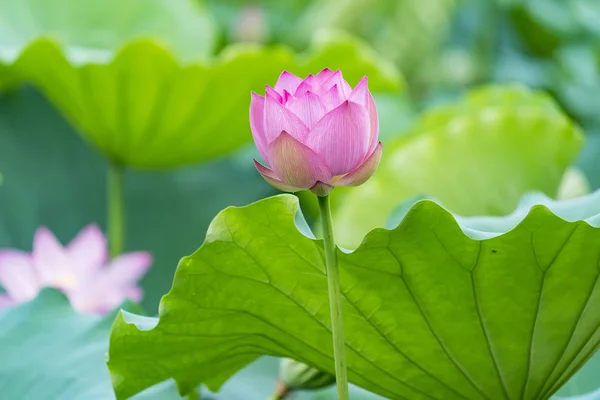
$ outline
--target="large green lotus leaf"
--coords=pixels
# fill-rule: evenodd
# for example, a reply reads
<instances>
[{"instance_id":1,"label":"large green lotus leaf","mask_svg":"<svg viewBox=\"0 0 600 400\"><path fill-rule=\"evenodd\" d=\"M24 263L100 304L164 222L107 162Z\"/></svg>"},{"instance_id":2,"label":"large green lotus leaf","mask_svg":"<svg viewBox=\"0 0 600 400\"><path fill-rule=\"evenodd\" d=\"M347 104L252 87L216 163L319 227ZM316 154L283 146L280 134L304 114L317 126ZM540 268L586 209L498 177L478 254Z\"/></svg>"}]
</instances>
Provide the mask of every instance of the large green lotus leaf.
<instances>
[{"instance_id":1,"label":"large green lotus leaf","mask_svg":"<svg viewBox=\"0 0 600 400\"><path fill-rule=\"evenodd\" d=\"M599 192L587 197L556 203L546 201L558 214L541 205L520 209L510 217L461 220L462 228L449 212L430 200L417 203L395 230L373 230L354 253L339 252L349 375L351 381L381 395L397 399L546 399L561 386L595 350L600 342L600 290L597 286L600 230L589 225L600 222L596 215L600 197ZM124 312L117 317L111 334L108 364L118 398L125 398L166 379L175 378L182 394L202 381L214 390L235 371L262 354L293 357L324 370L333 372L331 336L323 249L321 243L300 233L294 223L299 200L291 195L279 195L242 208L228 208L216 217L208 230L206 241L196 253L181 260L170 292L162 299L158 318L147 318Z\"/></svg>"},{"instance_id":2,"label":"large green lotus leaf","mask_svg":"<svg viewBox=\"0 0 600 400\"><path fill-rule=\"evenodd\" d=\"M372 89L393 90L403 86L400 77L393 67L379 60L368 48L350 38L330 38L316 42L310 53L297 55L284 48L261 48L245 45L232 46L223 51L217 59L209 63L181 63L165 48L152 41L143 40L129 43L107 62L103 53L96 57L95 53L85 52L79 60L64 53L61 47L48 40L37 41L27 47L16 62L14 67L33 80L79 130L108 156L120 163L142 168L170 167L209 159L226 153L251 140L248 119L250 90L262 91L266 83L273 84L282 70L287 69L302 75L328 67L342 69L350 82L354 85L365 74L369 75Z\"/></svg>"},{"instance_id":3,"label":"large green lotus leaf","mask_svg":"<svg viewBox=\"0 0 600 400\"><path fill-rule=\"evenodd\" d=\"M385 145L383 159L375 175L361 187L336 193L335 226L338 240L343 246L356 247L366 232L374 228L384 226L386 219L397 205L417 195L431 195L451 210L463 215L503 215L514 209L523 194L530 191L540 191L555 196L565 170L573 161L584 140L581 132L548 96L516 86L491 86L474 90L457 102L424 113L409 134Z\"/></svg>"},{"instance_id":4,"label":"large green lotus leaf","mask_svg":"<svg viewBox=\"0 0 600 400\"><path fill-rule=\"evenodd\" d=\"M46 289L35 299L28 303L0 311L0 391L2 398L30 400L39 399L68 399L73 400L96 399L110 399L114 397L104 359L108 343L108 336L115 313L104 316L78 314L72 309L67 299L58 291ZM180 398L172 382L165 382L134 397L139 400L174 400Z\"/></svg>"}]
</instances>

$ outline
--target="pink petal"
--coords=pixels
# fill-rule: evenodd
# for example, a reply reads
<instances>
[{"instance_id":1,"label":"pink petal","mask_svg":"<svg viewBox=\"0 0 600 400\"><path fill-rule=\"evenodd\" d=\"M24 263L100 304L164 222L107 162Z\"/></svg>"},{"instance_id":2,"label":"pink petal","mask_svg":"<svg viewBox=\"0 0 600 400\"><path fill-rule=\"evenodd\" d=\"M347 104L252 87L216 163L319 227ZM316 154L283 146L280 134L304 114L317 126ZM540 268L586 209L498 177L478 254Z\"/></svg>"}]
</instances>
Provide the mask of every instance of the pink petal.
<instances>
[{"instance_id":1,"label":"pink petal","mask_svg":"<svg viewBox=\"0 0 600 400\"><path fill-rule=\"evenodd\" d=\"M379 134L379 129L378 112L373 97L369 92L368 97L368 109L370 124L370 144L368 154L372 153L375 149L379 142L378 136Z\"/></svg>"},{"instance_id":2,"label":"pink petal","mask_svg":"<svg viewBox=\"0 0 600 400\"><path fill-rule=\"evenodd\" d=\"M113 259L108 266L109 275L108 276L113 285L121 286L125 283L135 283L147 272L153 261L151 254L147 252L134 252L130 253L126 253Z\"/></svg>"},{"instance_id":3,"label":"pink petal","mask_svg":"<svg viewBox=\"0 0 600 400\"><path fill-rule=\"evenodd\" d=\"M137 302L141 301L143 297L143 290L137 286L127 287L124 291L125 298Z\"/></svg>"},{"instance_id":4,"label":"pink petal","mask_svg":"<svg viewBox=\"0 0 600 400\"><path fill-rule=\"evenodd\" d=\"M326 113L326 106L319 96L309 91L304 93L289 103L286 107L302 120L309 129L317 123Z\"/></svg>"},{"instance_id":5,"label":"pink petal","mask_svg":"<svg viewBox=\"0 0 600 400\"><path fill-rule=\"evenodd\" d=\"M91 313L104 314L109 312L118 306L125 299L124 288L108 284L105 276L100 276L93 282L88 282L88 284L79 286L74 289L65 292L73 308L80 313Z\"/></svg>"},{"instance_id":6,"label":"pink petal","mask_svg":"<svg viewBox=\"0 0 600 400\"><path fill-rule=\"evenodd\" d=\"M282 99L282 104L286 105L288 101L294 97L293 95L288 92L289 91L284 90L283 92Z\"/></svg>"},{"instance_id":7,"label":"pink petal","mask_svg":"<svg viewBox=\"0 0 600 400\"><path fill-rule=\"evenodd\" d=\"M306 79L304 79L300 85L297 88L294 93L294 96L298 97L306 92L310 92L314 91L315 77L311 74L309 74Z\"/></svg>"},{"instance_id":8,"label":"pink petal","mask_svg":"<svg viewBox=\"0 0 600 400\"><path fill-rule=\"evenodd\" d=\"M378 135L379 127L377 109L373 97L368 89L368 81L367 76L364 76L354 89L350 95L349 100L362 105L366 107L369 113L369 117L371 129L370 141L368 154L374 151L378 143Z\"/></svg>"},{"instance_id":9,"label":"pink petal","mask_svg":"<svg viewBox=\"0 0 600 400\"><path fill-rule=\"evenodd\" d=\"M288 192L295 192L303 190L302 188L297 188L287 185L280 180L276 175L273 170L266 167L256 160L254 160L255 165L258 171L263 177L267 182L276 188L281 191Z\"/></svg>"},{"instance_id":10,"label":"pink petal","mask_svg":"<svg viewBox=\"0 0 600 400\"><path fill-rule=\"evenodd\" d=\"M369 147L370 133L370 125L368 113L364 107L352 102L346 101L327 114L313 127L306 140L306 144L325 160L330 171L335 175L345 174L354 169L359 162L363 160Z\"/></svg>"},{"instance_id":11,"label":"pink petal","mask_svg":"<svg viewBox=\"0 0 600 400\"><path fill-rule=\"evenodd\" d=\"M343 94L341 92L338 86L334 85L321 97L326 106L327 112L328 112L339 106L344 100Z\"/></svg>"},{"instance_id":12,"label":"pink petal","mask_svg":"<svg viewBox=\"0 0 600 400\"><path fill-rule=\"evenodd\" d=\"M74 269L71 261L66 249L59 243L51 231L44 227L40 227L34 234L33 249L32 254L34 267L39 277L42 286L47 286L56 287L57 281L61 281L67 277L71 281L74 274Z\"/></svg>"},{"instance_id":13,"label":"pink petal","mask_svg":"<svg viewBox=\"0 0 600 400\"><path fill-rule=\"evenodd\" d=\"M272 88L268 85L266 85L265 90L265 97L269 97L276 101L280 103L283 103L282 96L278 93Z\"/></svg>"},{"instance_id":14,"label":"pink petal","mask_svg":"<svg viewBox=\"0 0 600 400\"><path fill-rule=\"evenodd\" d=\"M38 278L35 273L31 256L27 253L16 250L2 250L0 253L0 283L10 298L17 302L23 302L34 298L40 290L40 286Z\"/></svg>"},{"instance_id":15,"label":"pink petal","mask_svg":"<svg viewBox=\"0 0 600 400\"><path fill-rule=\"evenodd\" d=\"M317 85L321 86L330 78L334 75L334 72L328 68L326 68L321 71L315 76Z\"/></svg>"},{"instance_id":16,"label":"pink petal","mask_svg":"<svg viewBox=\"0 0 600 400\"><path fill-rule=\"evenodd\" d=\"M106 238L100 228L95 224L91 224L81 230L77 236L69 243L66 250L75 268L75 273L80 276L87 276L104 265L108 257L107 250L107 243Z\"/></svg>"},{"instance_id":17,"label":"pink petal","mask_svg":"<svg viewBox=\"0 0 600 400\"><path fill-rule=\"evenodd\" d=\"M368 84L368 80L367 76L364 76L352 91L348 99L349 100L365 107L369 106L368 105L368 97L369 93Z\"/></svg>"},{"instance_id":18,"label":"pink petal","mask_svg":"<svg viewBox=\"0 0 600 400\"><path fill-rule=\"evenodd\" d=\"M357 186L362 184L370 178L376 170L381 159L383 148L381 142L378 142L374 152L360 165L352 171L338 180L334 182L334 186Z\"/></svg>"},{"instance_id":19,"label":"pink petal","mask_svg":"<svg viewBox=\"0 0 600 400\"><path fill-rule=\"evenodd\" d=\"M268 151L268 145L264 133L264 118L265 98L253 92L251 93L250 116L250 124L253 138L257 148L262 158L267 162Z\"/></svg>"},{"instance_id":20,"label":"pink petal","mask_svg":"<svg viewBox=\"0 0 600 400\"><path fill-rule=\"evenodd\" d=\"M286 131L296 139L301 140L307 135L308 131L307 127L296 115L281 104L267 97L265 100L264 125L264 131L266 140L269 145L272 142L280 135L282 131Z\"/></svg>"},{"instance_id":21,"label":"pink petal","mask_svg":"<svg viewBox=\"0 0 600 400\"><path fill-rule=\"evenodd\" d=\"M279 77L276 84L274 88L277 93L283 94L284 89L285 90L290 93L295 93L296 89L301 83L302 79L291 73L287 71L283 71Z\"/></svg>"},{"instance_id":22,"label":"pink petal","mask_svg":"<svg viewBox=\"0 0 600 400\"><path fill-rule=\"evenodd\" d=\"M124 302L128 297L135 301L139 301L142 296L142 290L130 282L119 281L115 279L110 270L104 269L97 274L94 280L89 280L65 292L74 309L82 313L93 313L104 314L113 310Z\"/></svg>"},{"instance_id":23,"label":"pink petal","mask_svg":"<svg viewBox=\"0 0 600 400\"><path fill-rule=\"evenodd\" d=\"M0 310L6 308L10 307L16 304L15 300L14 300L7 296L0 294Z\"/></svg>"},{"instance_id":24,"label":"pink petal","mask_svg":"<svg viewBox=\"0 0 600 400\"><path fill-rule=\"evenodd\" d=\"M269 153L272 168L283 183L298 188L307 189L313 186L317 181L328 182L332 179L332 175L321 158L311 149L297 140L286 132L283 132L277 139L270 144Z\"/></svg>"},{"instance_id":25,"label":"pink petal","mask_svg":"<svg viewBox=\"0 0 600 400\"><path fill-rule=\"evenodd\" d=\"M345 99L349 99L348 98L352 91L352 89L348 83L344 80L341 72L339 69L329 77L322 85L324 89L328 89L336 85L337 85Z\"/></svg>"},{"instance_id":26,"label":"pink petal","mask_svg":"<svg viewBox=\"0 0 600 400\"><path fill-rule=\"evenodd\" d=\"M89 302L87 306L87 310L81 312L104 314L109 313L121 305L128 299L137 302L141 301L143 297L143 291L140 287L133 286L114 289L116 288L108 288L108 290L103 293L101 297L97 298L95 302Z\"/></svg>"}]
</instances>

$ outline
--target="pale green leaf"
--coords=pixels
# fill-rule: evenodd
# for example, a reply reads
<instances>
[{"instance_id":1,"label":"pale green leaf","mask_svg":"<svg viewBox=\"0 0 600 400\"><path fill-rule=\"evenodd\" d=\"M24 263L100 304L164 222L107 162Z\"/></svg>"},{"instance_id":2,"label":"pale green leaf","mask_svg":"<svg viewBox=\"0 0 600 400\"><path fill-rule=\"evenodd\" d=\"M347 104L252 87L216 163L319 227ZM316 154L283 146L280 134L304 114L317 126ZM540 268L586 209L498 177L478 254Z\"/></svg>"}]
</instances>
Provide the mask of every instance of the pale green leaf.
<instances>
[{"instance_id":1,"label":"pale green leaf","mask_svg":"<svg viewBox=\"0 0 600 400\"><path fill-rule=\"evenodd\" d=\"M81 400L114 398L109 375L104 360L107 347L107 339L115 313L104 316L79 314L73 310L64 295L52 289L47 289L42 291L38 297L31 302L0 310L0 392L3 399L33 400L40 399L58 399ZM148 389L136 396L136 400L175 400L180 398L171 381ZM134 305L127 305L136 309Z\"/></svg>"},{"instance_id":2,"label":"pale green leaf","mask_svg":"<svg viewBox=\"0 0 600 400\"><path fill-rule=\"evenodd\" d=\"M418 195L431 195L450 210L463 215L503 215L514 209L523 194L530 191L540 191L555 197L565 170L574 160L583 141L581 132L548 96L516 86L491 86L474 90L460 101L428 111L417 122L409 134L385 145L382 162L374 176L357 189L333 192L338 197L334 222L339 243L348 247L356 247L369 230L384 226L386 219L398 204Z\"/></svg>"},{"instance_id":3,"label":"pale green leaf","mask_svg":"<svg viewBox=\"0 0 600 400\"><path fill-rule=\"evenodd\" d=\"M600 381L598 377L600 369L600 352L597 352L570 381L559 390L556 396L557 399L566 400L596 400L600 399Z\"/></svg>"},{"instance_id":4,"label":"pale green leaf","mask_svg":"<svg viewBox=\"0 0 600 400\"><path fill-rule=\"evenodd\" d=\"M369 74L372 89L394 90L402 86L401 78L392 67L382 62L365 46L348 38L329 38L317 42L310 53L296 55L284 48L262 48L244 45L230 46L221 53L217 59L207 63L181 63L165 48L152 41L143 40L129 43L109 60L89 61L93 54L86 54L86 61L78 61L65 54L63 49L50 40L40 40L29 45L19 57L14 67L33 80L80 131L86 137L109 157L121 163L142 168L170 167L210 159L224 154L252 140L249 127L248 112L251 90L264 93L264 84L273 85L282 70L287 69L302 75L327 67L342 68L347 78L354 86L363 75Z\"/></svg>"},{"instance_id":5,"label":"pale green leaf","mask_svg":"<svg viewBox=\"0 0 600 400\"><path fill-rule=\"evenodd\" d=\"M600 231L597 216L600 192L587 197L556 203L545 198L529 197L549 205L558 215L545 206L524 206L508 218L463 219L460 226L451 214L432 201L421 201L414 206L395 230L373 230L354 253L339 252L349 375L352 382L392 399L546 399L582 365L600 343L600 290L597 286L600 251ZM175 378L183 394L202 381L214 390L236 371L262 354L293 357L328 372L333 371L331 339L323 249L321 243L303 236L293 224L299 201L291 195L280 195L240 208L226 208L211 224L204 245L194 254L181 260L171 292L162 299L158 318L146 318L123 312L117 318L111 334L108 363L118 398L125 398L166 379Z\"/></svg>"}]
</instances>

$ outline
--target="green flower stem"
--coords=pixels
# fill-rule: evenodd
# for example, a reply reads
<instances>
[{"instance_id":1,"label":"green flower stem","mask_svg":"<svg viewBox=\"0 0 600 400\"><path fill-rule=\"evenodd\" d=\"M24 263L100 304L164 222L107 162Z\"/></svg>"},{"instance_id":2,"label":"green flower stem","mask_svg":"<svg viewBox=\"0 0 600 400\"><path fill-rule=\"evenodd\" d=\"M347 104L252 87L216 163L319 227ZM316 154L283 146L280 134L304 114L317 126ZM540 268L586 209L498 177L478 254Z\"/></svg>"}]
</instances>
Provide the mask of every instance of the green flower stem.
<instances>
[{"instance_id":1,"label":"green flower stem","mask_svg":"<svg viewBox=\"0 0 600 400\"><path fill-rule=\"evenodd\" d=\"M277 386L275 393L268 399L271 400L283 400L287 398L291 391L290 390L287 386L281 383L280 382Z\"/></svg>"},{"instance_id":2,"label":"green flower stem","mask_svg":"<svg viewBox=\"0 0 600 400\"><path fill-rule=\"evenodd\" d=\"M124 248L124 186L123 181L124 167L117 163L110 161L108 171L107 190L108 196L107 200L108 204L108 232L109 254L112 259L122 253Z\"/></svg>"},{"instance_id":3,"label":"green flower stem","mask_svg":"<svg viewBox=\"0 0 600 400\"><path fill-rule=\"evenodd\" d=\"M328 293L332 323L332 327L334 358L337 390L339 400L349 400L346 364L345 347L341 301L341 297L338 264L336 249L334 238L329 200L329 196L318 197L321 218L322 230L326 260L326 264L328 283Z\"/></svg>"}]
</instances>

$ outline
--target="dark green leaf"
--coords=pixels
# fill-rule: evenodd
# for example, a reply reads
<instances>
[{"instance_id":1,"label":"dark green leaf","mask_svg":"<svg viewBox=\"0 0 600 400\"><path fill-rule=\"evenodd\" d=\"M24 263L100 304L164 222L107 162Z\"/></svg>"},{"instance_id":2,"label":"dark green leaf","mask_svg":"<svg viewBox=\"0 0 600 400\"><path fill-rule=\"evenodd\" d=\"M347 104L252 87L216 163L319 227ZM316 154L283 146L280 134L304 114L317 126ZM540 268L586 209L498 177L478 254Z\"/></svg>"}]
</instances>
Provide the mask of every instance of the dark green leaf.
<instances>
[{"instance_id":1,"label":"dark green leaf","mask_svg":"<svg viewBox=\"0 0 600 400\"><path fill-rule=\"evenodd\" d=\"M600 289L598 285L600 246L600 230L587 224L597 225L600 191L587 197L558 203L536 197L528 200L547 203L557 214L544 206L523 207L510 217L461 220L462 226L445 210L432 201L421 201L412 208L397 229L372 231L354 253L339 253L350 381L393 399L546 399L579 368L600 344ZM298 202L294 196L280 195L240 208L226 208L211 224L204 244L197 252L181 261L170 293L162 299L157 320L122 312L116 320L111 336L108 363L118 397L123 399L167 378L175 377L183 394L202 381L217 389L230 375L262 354L290 356L326 371L333 371L331 338L323 250L320 242L304 237L293 224Z\"/></svg>"}]
</instances>

